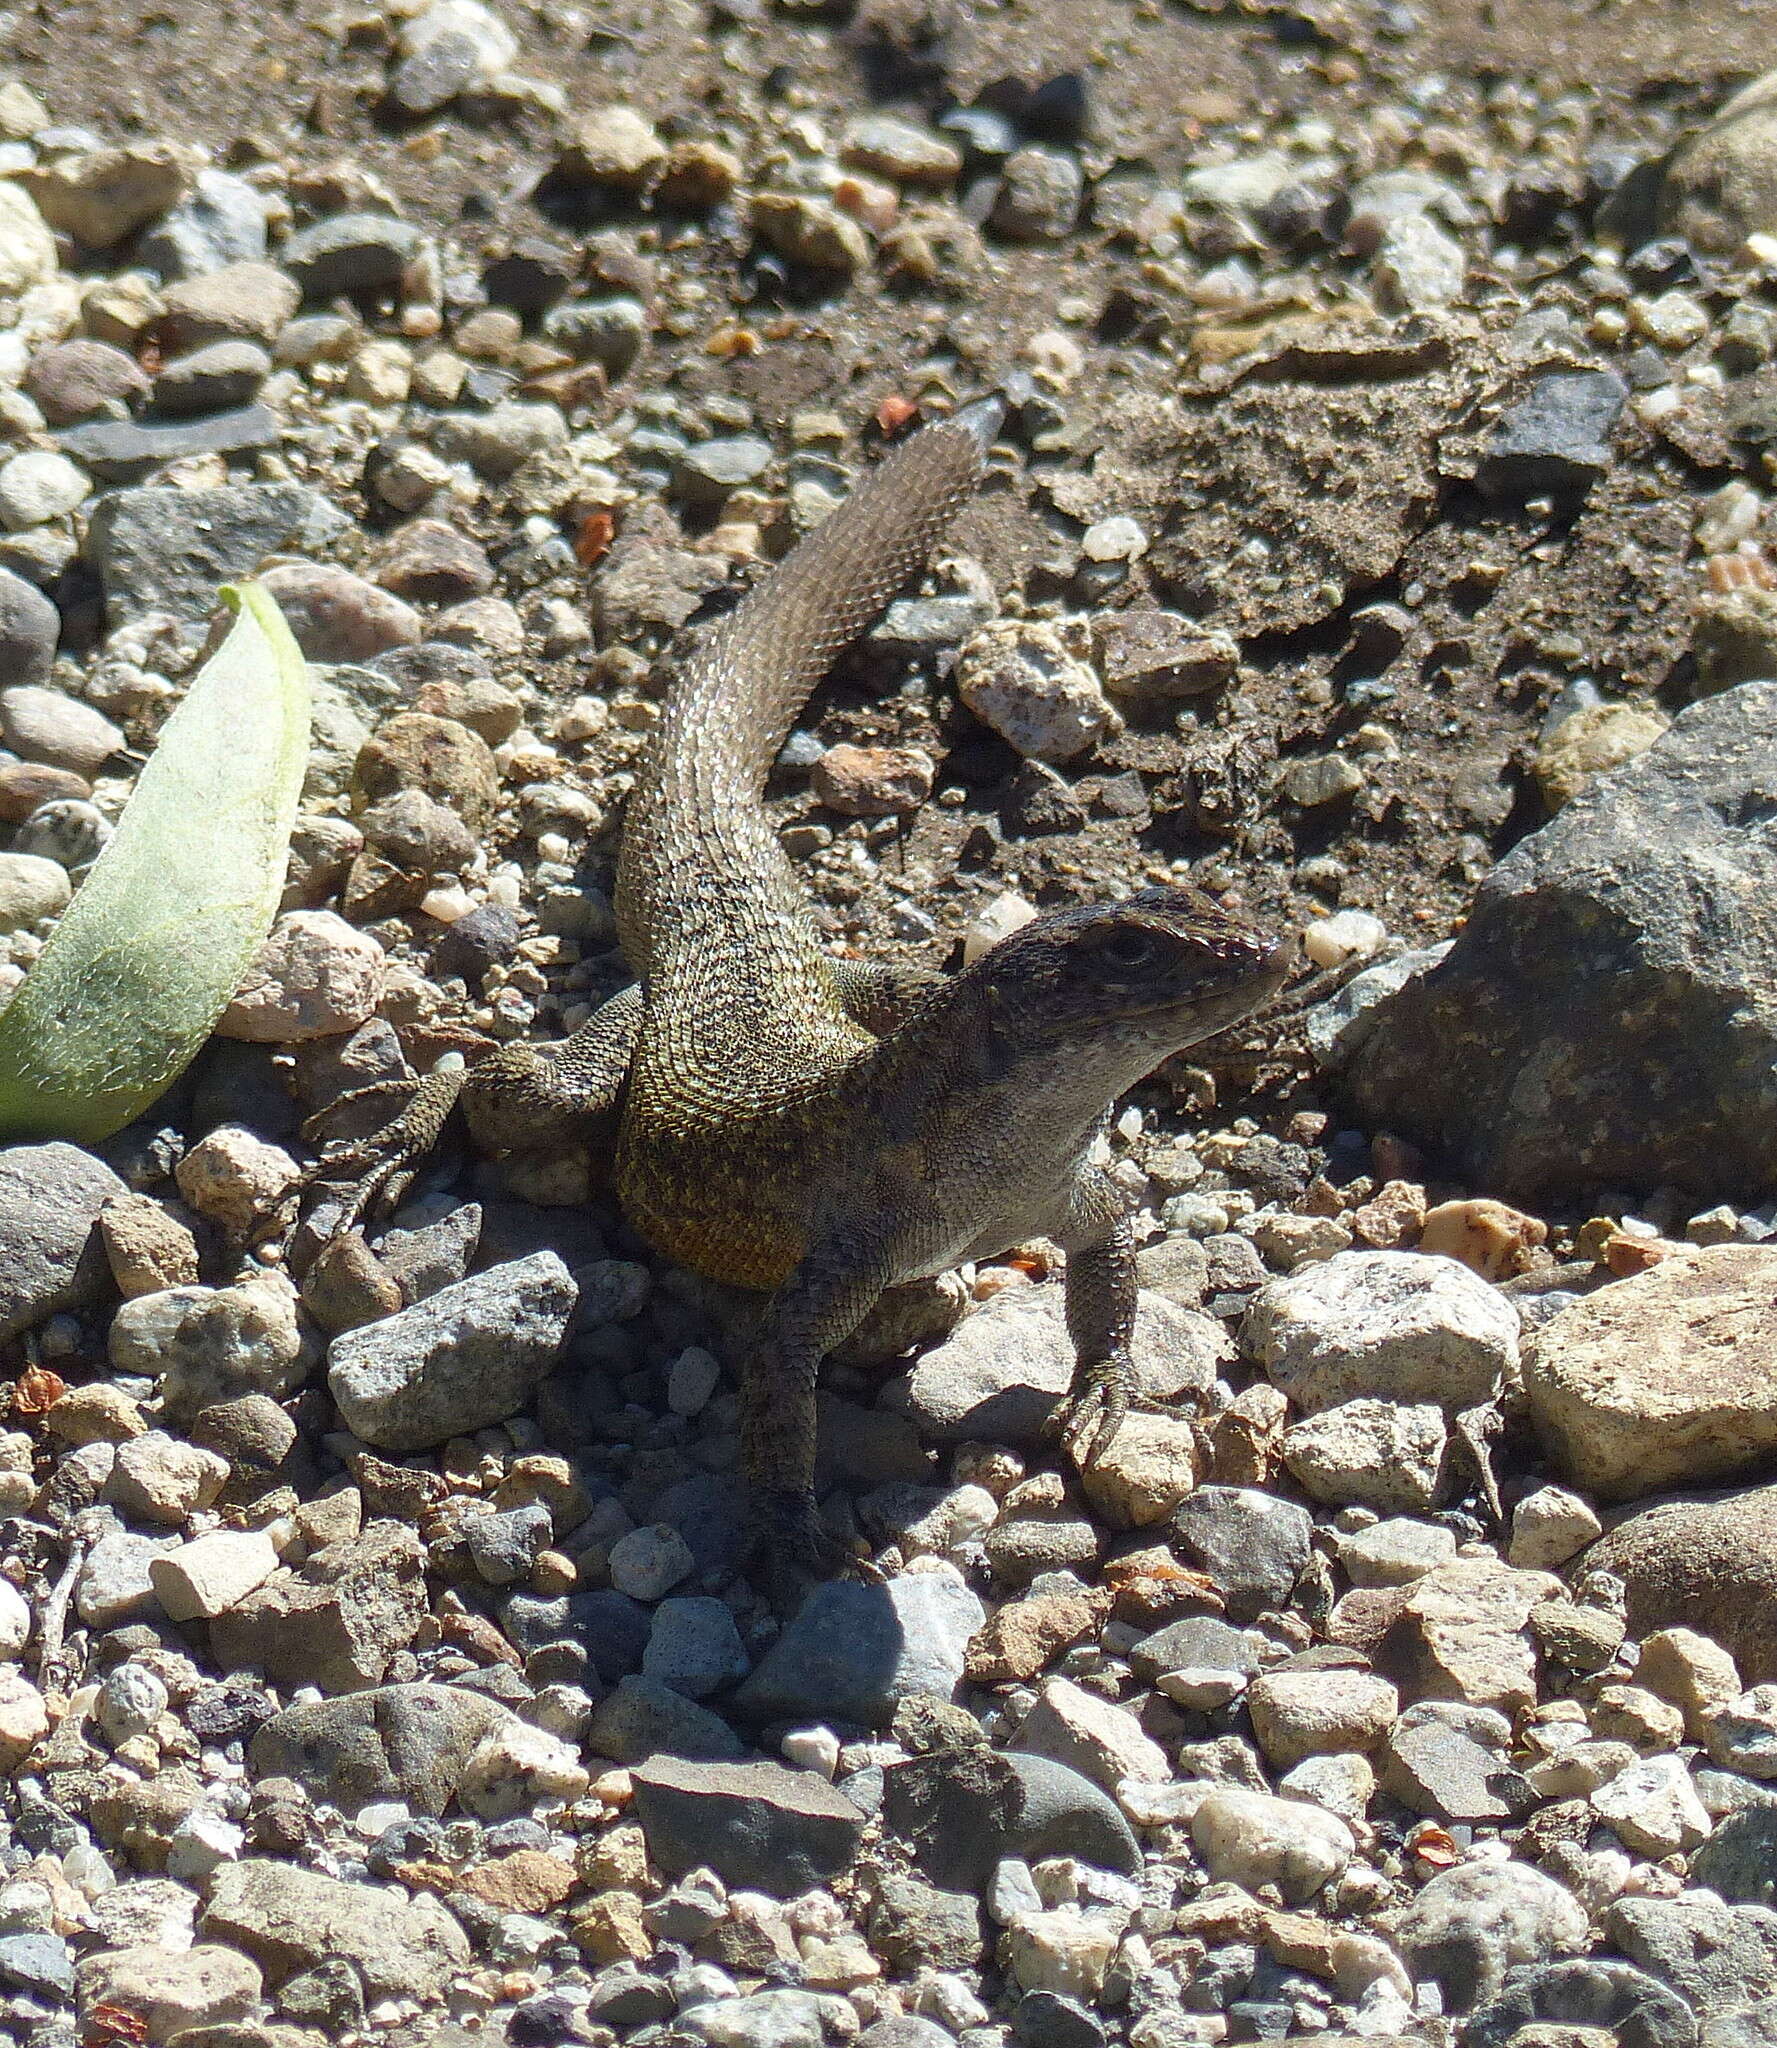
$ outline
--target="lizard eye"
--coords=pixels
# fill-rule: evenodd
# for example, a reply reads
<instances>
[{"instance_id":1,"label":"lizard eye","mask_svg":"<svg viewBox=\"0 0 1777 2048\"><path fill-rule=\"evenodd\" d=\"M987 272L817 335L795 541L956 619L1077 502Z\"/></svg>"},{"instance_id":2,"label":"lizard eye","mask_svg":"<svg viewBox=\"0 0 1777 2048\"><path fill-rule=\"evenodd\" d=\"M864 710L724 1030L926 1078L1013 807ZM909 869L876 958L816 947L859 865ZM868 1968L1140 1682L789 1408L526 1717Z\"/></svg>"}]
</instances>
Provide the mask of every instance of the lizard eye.
<instances>
[{"instance_id":1,"label":"lizard eye","mask_svg":"<svg viewBox=\"0 0 1777 2048\"><path fill-rule=\"evenodd\" d=\"M1114 927L1101 941L1101 952L1109 964L1120 969L1138 969L1151 964L1158 949L1153 934L1135 926Z\"/></svg>"}]
</instances>

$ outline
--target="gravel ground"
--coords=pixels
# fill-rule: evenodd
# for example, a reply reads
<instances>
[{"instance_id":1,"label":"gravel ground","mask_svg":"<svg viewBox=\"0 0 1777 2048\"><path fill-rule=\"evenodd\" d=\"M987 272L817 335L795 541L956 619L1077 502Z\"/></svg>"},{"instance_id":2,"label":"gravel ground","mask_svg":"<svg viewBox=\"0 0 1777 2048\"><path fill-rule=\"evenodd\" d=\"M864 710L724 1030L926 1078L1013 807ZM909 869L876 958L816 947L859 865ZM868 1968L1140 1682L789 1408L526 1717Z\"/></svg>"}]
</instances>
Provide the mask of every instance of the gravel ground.
<instances>
[{"instance_id":1,"label":"gravel ground","mask_svg":"<svg viewBox=\"0 0 1777 2048\"><path fill-rule=\"evenodd\" d=\"M219 581L262 573L312 664L314 741L279 922L193 1069L145 1119L92 1148L15 1132L0 1158L0 2025L19 2042L287 2048L360 2041L732 2048L1162 2048L1285 2037L1529 2048L1730 2048L1777 2039L1777 792L1777 467L1777 76L1751 86L1768 5L1602 6L796 4L264 11L175 3L126 22L85 4L41 8L0 27L0 999L21 985L204 652ZM1143 1407L1084 1481L1042 1443L1069 1371L1057 1252L1040 1244L886 1302L827 1372L822 1505L887 1582L831 1584L782 1618L741 1577L734 1372L753 1307L659 1261L605 1200L598 1159L444 1160L371 1244L255 1252L309 1156L302 1119L448 1052L564 1032L624 980L608 898L624 800L679 646L829 510L886 439L990 387L1010 402L991 477L937 566L841 664L783 753L770 801L835 950L950 967L1039 909L1184 875L1304 942L1321 983L1266 1028L1170 1062L1105 1134L1141 1238Z\"/></svg>"}]
</instances>

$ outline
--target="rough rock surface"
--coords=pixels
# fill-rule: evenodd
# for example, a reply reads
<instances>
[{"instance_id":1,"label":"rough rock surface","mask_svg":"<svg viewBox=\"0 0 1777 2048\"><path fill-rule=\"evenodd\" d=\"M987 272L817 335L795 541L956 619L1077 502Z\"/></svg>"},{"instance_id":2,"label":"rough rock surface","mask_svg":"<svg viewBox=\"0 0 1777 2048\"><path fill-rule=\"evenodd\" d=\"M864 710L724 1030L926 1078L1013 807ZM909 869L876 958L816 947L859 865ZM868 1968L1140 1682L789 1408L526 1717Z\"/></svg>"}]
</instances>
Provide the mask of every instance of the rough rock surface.
<instances>
[{"instance_id":1,"label":"rough rock surface","mask_svg":"<svg viewBox=\"0 0 1777 2048\"><path fill-rule=\"evenodd\" d=\"M1344 1078L1357 1109L1433 1147L1495 1194L1521 1202L1604 1186L1674 1184L1699 1195L1756 1197L1777 1179L1777 847L1769 833L1769 765L1777 749L1777 682L1751 682L1689 707L1648 752L1587 788L1551 823L1516 847L1485 880L1450 955L1384 1003Z\"/></svg>"},{"instance_id":2,"label":"rough rock surface","mask_svg":"<svg viewBox=\"0 0 1777 2048\"><path fill-rule=\"evenodd\" d=\"M1576 1303L1541 1328L1523 1353L1523 1377L1533 1419L1548 1450L1573 1484L1604 1499L1628 1499L1673 1486L1702 1483L1754 1466L1777 1448L1777 1249L1726 1245L1677 1255Z\"/></svg>"}]
</instances>

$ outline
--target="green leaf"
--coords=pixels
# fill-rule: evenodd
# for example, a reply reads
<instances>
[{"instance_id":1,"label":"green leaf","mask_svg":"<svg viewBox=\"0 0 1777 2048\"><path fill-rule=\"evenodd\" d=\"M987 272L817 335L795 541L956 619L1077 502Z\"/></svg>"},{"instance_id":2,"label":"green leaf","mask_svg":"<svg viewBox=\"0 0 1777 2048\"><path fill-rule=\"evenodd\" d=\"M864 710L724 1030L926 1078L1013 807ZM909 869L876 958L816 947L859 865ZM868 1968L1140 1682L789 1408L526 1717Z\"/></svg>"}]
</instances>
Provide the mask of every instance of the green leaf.
<instances>
[{"instance_id":1,"label":"green leaf","mask_svg":"<svg viewBox=\"0 0 1777 2048\"><path fill-rule=\"evenodd\" d=\"M186 1068L235 991L276 915L309 745L309 691L305 660L270 593L250 584L221 592L237 616L227 636L168 719L116 828L16 995L0 1015L0 1139L56 1137L89 1142L107 1137L149 1106Z\"/></svg>"}]
</instances>

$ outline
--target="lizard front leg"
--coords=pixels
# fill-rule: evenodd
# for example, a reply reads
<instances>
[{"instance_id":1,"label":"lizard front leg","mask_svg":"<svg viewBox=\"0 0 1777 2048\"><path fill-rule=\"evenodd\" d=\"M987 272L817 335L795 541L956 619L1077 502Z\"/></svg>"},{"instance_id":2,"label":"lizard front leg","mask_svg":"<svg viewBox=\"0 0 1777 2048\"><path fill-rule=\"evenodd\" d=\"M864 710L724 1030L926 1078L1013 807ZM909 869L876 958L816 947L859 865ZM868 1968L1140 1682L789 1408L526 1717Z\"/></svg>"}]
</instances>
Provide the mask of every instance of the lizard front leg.
<instances>
[{"instance_id":1,"label":"lizard front leg","mask_svg":"<svg viewBox=\"0 0 1777 2048\"><path fill-rule=\"evenodd\" d=\"M893 1270L885 1248L864 1233L832 1235L806 1254L769 1302L759 1334L742 1365L740 1384L741 1464L751 1490L751 1553L762 1562L772 1597L789 1596L809 1583L854 1567L855 1562L822 1523L814 1492L816 1449L816 1382L823 1357L852 1333L888 1284Z\"/></svg>"},{"instance_id":2,"label":"lizard front leg","mask_svg":"<svg viewBox=\"0 0 1777 2048\"><path fill-rule=\"evenodd\" d=\"M1135 1393L1136 1376L1131 1349L1137 1300L1134 1239L1123 1194L1099 1167L1081 1167L1059 1241L1067 1254L1065 1285L1066 1321L1077 1358L1069 1393L1050 1418L1048 1432L1059 1438L1081 1470L1089 1468L1110 1448Z\"/></svg>"}]
</instances>

